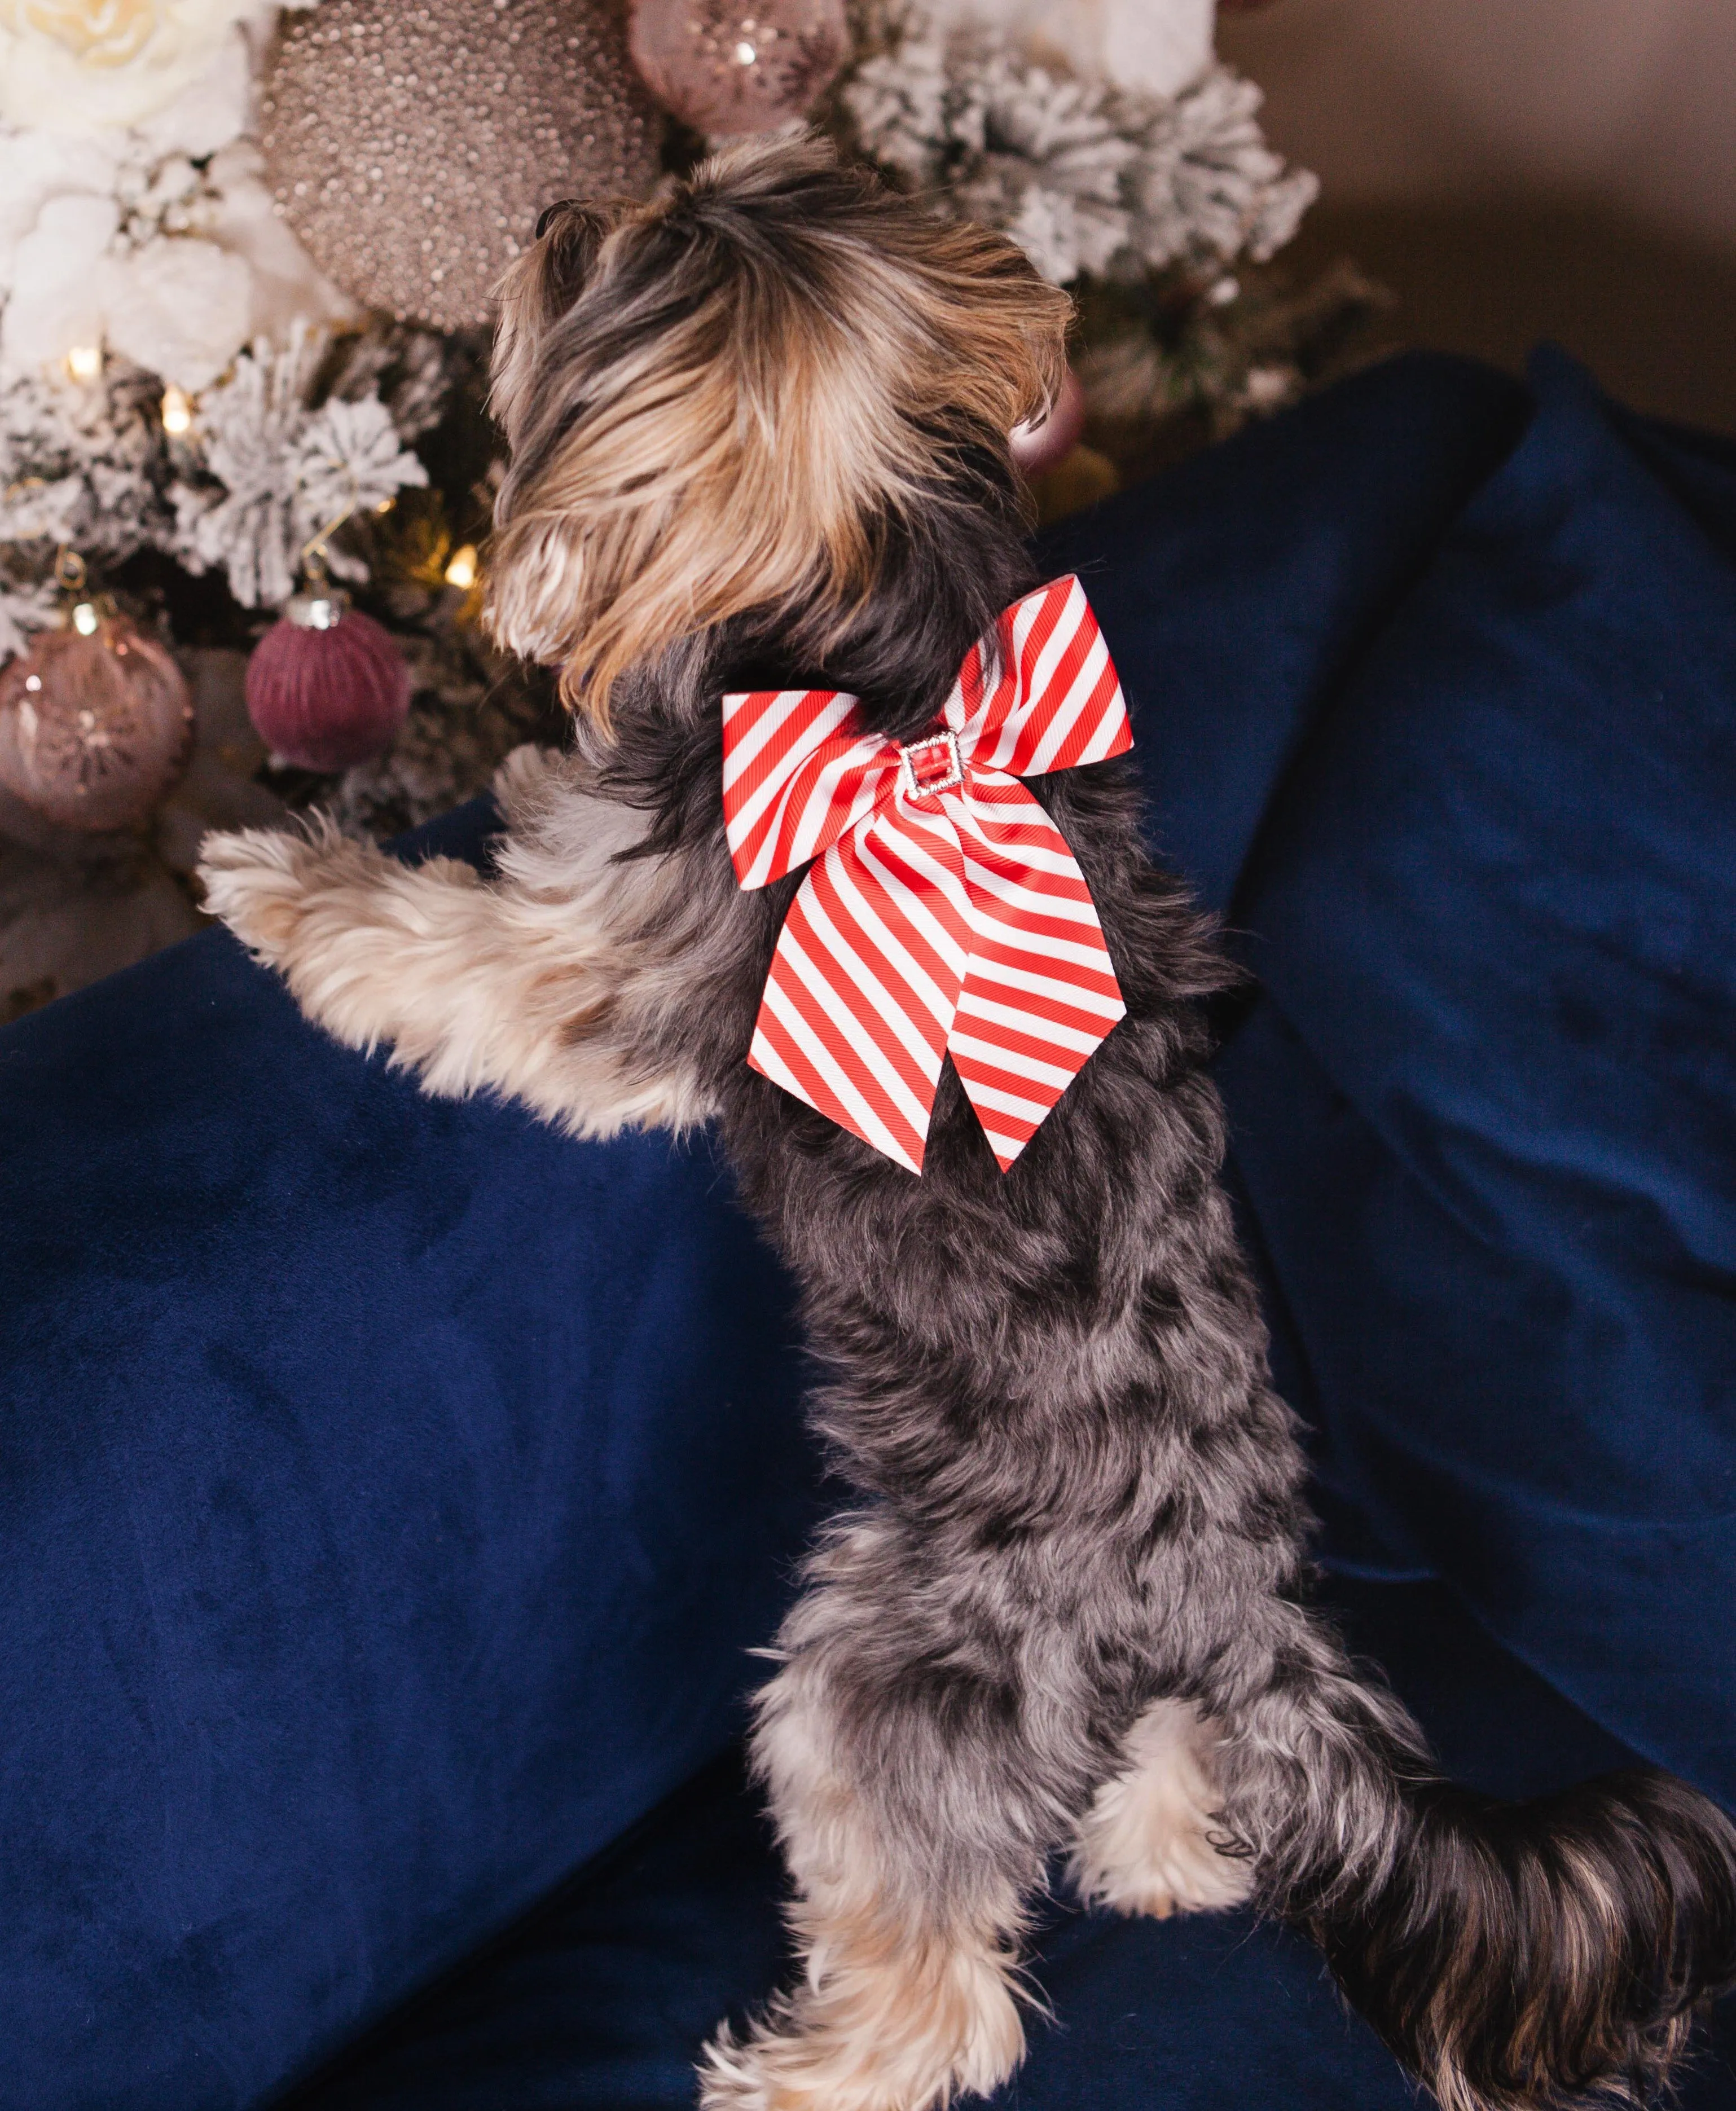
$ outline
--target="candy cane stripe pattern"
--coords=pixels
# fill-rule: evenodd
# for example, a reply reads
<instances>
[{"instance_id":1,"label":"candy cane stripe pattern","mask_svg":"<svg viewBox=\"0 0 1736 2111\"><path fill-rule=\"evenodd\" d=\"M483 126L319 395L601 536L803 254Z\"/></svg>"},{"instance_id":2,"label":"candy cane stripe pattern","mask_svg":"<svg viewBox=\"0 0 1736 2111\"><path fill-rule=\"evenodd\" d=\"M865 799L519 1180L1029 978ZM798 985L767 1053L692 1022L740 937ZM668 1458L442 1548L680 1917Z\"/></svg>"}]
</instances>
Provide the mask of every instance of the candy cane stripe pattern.
<instances>
[{"instance_id":1,"label":"candy cane stripe pattern","mask_svg":"<svg viewBox=\"0 0 1736 2111\"><path fill-rule=\"evenodd\" d=\"M790 690L724 697L724 806L728 842L739 884L753 889L808 865L780 933L748 1060L752 1067L914 1173L920 1173L942 1060L949 1055L1004 1173L1125 1010L1085 878L1061 833L1020 779L1120 755L1133 746L1127 711L1112 663L1078 579L1052 581L1002 613L988 653L974 646L931 733L902 747L862 728L856 698L842 692Z\"/></svg>"}]
</instances>

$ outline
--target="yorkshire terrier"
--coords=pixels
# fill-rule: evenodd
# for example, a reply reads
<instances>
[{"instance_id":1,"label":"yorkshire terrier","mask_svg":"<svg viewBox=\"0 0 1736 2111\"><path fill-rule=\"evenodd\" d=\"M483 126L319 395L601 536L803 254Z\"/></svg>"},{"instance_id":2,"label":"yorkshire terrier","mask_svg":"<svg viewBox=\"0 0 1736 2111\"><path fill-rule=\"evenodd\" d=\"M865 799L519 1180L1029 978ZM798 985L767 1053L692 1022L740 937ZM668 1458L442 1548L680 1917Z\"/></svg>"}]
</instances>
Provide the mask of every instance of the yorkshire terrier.
<instances>
[{"instance_id":1,"label":"yorkshire terrier","mask_svg":"<svg viewBox=\"0 0 1736 2111\"><path fill-rule=\"evenodd\" d=\"M1084 1899L1131 1914L1255 1906L1311 1933L1349 1997L1448 2111L1643 2100L1684 2047L1697 2004L1736 1975L1736 1828L1701 1794L1658 1772L1629 1771L1529 1804L1500 1805L1442 1782L1415 1723L1310 1605L1304 1463L1293 1416L1269 1386L1261 1316L1216 1178L1225 1141L1200 1003L1227 982L1202 919L1142 850L1137 781L1111 737L1074 757L1025 754L1007 809L1042 873L1082 873L1114 973L1077 969L1103 1000L1036 1112L964 1031L878 1057L916 1065L902 1152L766 1055L780 934L800 906L802 827L765 885L742 869L742 801L762 788L745 749L726 810L725 714L818 697L829 756L879 751L884 814L919 830L960 791L960 710L1006 678L1038 587L1008 434L1056 399L1070 310L1007 239L941 220L809 140L736 147L639 204L556 207L502 287L493 402L511 447L489 570L489 623L504 647L556 668L576 723L571 753L516 752L496 780L508 827L490 877L440 858L412 869L326 827L209 838L202 868L209 904L332 1035L413 1070L431 1093L510 1095L578 1137L716 1122L748 1203L796 1273L821 1384L811 1420L857 1498L820 1535L757 1704L752 1751L788 1861L800 1975L743 2036L721 2029L703 2057L702 2102L719 2111L923 2111L1002 2084L1022 2058L1020 1940L1057 1852ZM1066 1006L1026 1045L1016 964L999 987L1006 1063L1044 1077ZM1074 910L1038 898L1033 926L1066 960ZM849 1052L844 1033L834 1101L876 1087Z\"/></svg>"}]
</instances>

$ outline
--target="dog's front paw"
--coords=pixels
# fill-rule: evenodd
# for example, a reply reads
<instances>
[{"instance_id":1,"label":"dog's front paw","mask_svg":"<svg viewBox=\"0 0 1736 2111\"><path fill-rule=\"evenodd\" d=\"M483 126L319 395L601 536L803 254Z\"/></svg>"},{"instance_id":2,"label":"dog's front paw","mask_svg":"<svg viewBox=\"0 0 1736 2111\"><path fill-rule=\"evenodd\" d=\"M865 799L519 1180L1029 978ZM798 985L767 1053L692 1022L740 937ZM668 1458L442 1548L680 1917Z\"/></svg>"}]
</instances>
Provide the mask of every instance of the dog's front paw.
<instances>
[{"instance_id":1,"label":"dog's front paw","mask_svg":"<svg viewBox=\"0 0 1736 2111\"><path fill-rule=\"evenodd\" d=\"M208 911L227 924L257 957L271 965L281 965L307 907L311 868L318 860L319 846L301 833L250 829L211 833L202 842L198 870Z\"/></svg>"}]
</instances>

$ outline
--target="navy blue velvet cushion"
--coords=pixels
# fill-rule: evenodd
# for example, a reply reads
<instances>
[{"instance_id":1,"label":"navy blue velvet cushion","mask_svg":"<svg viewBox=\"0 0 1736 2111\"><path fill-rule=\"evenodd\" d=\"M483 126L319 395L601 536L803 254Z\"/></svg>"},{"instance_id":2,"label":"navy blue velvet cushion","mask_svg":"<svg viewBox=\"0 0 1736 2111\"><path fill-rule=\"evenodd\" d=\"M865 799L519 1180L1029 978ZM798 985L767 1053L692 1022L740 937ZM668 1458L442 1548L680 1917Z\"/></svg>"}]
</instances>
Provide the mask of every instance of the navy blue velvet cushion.
<instances>
[{"instance_id":1,"label":"navy blue velvet cushion","mask_svg":"<svg viewBox=\"0 0 1736 2111\"><path fill-rule=\"evenodd\" d=\"M509 1107L442 1103L306 1028L284 992L216 930L24 1022L0 1039L0 2096L7 2111L192 2111L252 2104L520 1914L716 1753L734 1727L747 1650L770 1630L812 1503L784 1287L708 1154L648 1137L579 1149Z\"/></svg>"},{"instance_id":2,"label":"navy blue velvet cushion","mask_svg":"<svg viewBox=\"0 0 1736 2111\"><path fill-rule=\"evenodd\" d=\"M216 2111L267 2101L502 1931L725 1746L814 1502L783 1286L704 1151L566 1144L506 1107L443 1105L325 1042L216 933L0 1034L0 2111ZM1466 1731L1466 1769L1547 1746L1569 1770L1626 1745L1730 1792L1730 469L1716 452L1612 420L1572 372L1546 368L1535 389L1426 359L1379 369L1070 529L1052 554L1084 571L1133 703L1158 844L1242 929L1266 991L1235 1025L1220 1065L1284 1382L1319 1424L1324 1486L1347 1559L1418 1582L1485 1653L1441 1718ZM757 1851L684 1890L693 1826L743 1839L738 1800L715 1782L577 1893L579 1969L530 1962L545 2000L485 1995L493 2065L455 2104L675 2102L696 2032L768 1982L770 1876ZM1079 2027L1039 2049L1028 2100L1075 2103L1397 2104L1394 2072L1323 2000L1307 1954L1239 1928L1125 1931L1077 1921L1056 1932L1055 1998ZM1397 1618L1381 1644L1406 1684L1429 1686L1432 1629ZM1532 1701L1479 1710L1524 1658ZM1143 2050L1201 2033L1193 2068Z\"/></svg>"},{"instance_id":3,"label":"navy blue velvet cushion","mask_svg":"<svg viewBox=\"0 0 1736 2111\"><path fill-rule=\"evenodd\" d=\"M1356 667L1279 794L1236 899L1266 998L1226 1048L1220 1070L1237 1128L1236 1157L1286 1319L1292 1394L1326 1436L1323 1473L1397 1557L1445 1578L1501 1641L1639 1752L1736 1802L1736 570L1667 482L1669 460L1636 452L1578 370L1556 355L1534 365L1538 412L1518 451L1455 522L1421 581ZM1724 519L1736 524L1736 477L1724 472Z\"/></svg>"}]
</instances>

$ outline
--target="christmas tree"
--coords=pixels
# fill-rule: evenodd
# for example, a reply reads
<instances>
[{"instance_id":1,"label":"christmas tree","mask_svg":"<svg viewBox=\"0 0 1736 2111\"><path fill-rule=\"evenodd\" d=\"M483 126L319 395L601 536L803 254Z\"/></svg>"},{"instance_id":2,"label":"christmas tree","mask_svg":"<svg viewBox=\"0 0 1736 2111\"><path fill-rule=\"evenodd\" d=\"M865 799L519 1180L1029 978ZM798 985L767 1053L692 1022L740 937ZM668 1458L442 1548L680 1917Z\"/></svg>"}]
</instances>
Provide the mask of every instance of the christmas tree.
<instances>
[{"instance_id":1,"label":"christmas tree","mask_svg":"<svg viewBox=\"0 0 1736 2111\"><path fill-rule=\"evenodd\" d=\"M343 0L279 9L245 0L0 0L0 1019L30 1008L198 926L190 870L206 826L276 820L316 802L357 829L392 833L476 791L511 746L561 733L546 678L497 656L477 622L498 441L485 411L489 287L554 198L641 193L721 134L811 120L936 209L1002 228L1079 302L1085 441L1038 480L1051 510L1101 493L1168 452L1296 393L1363 289L1345 279L1296 297L1261 275L1312 197L1312 179L1282 166L1258 132L1257 91L1211 60L1206 0L1140 0L1140 79L1110 78L1107 52L1065 59L1043 39L1056 7L928 15L879 0L641 0L629 23L605 0L458 0L416 7Z\"/></svg>"}]
</instances>

